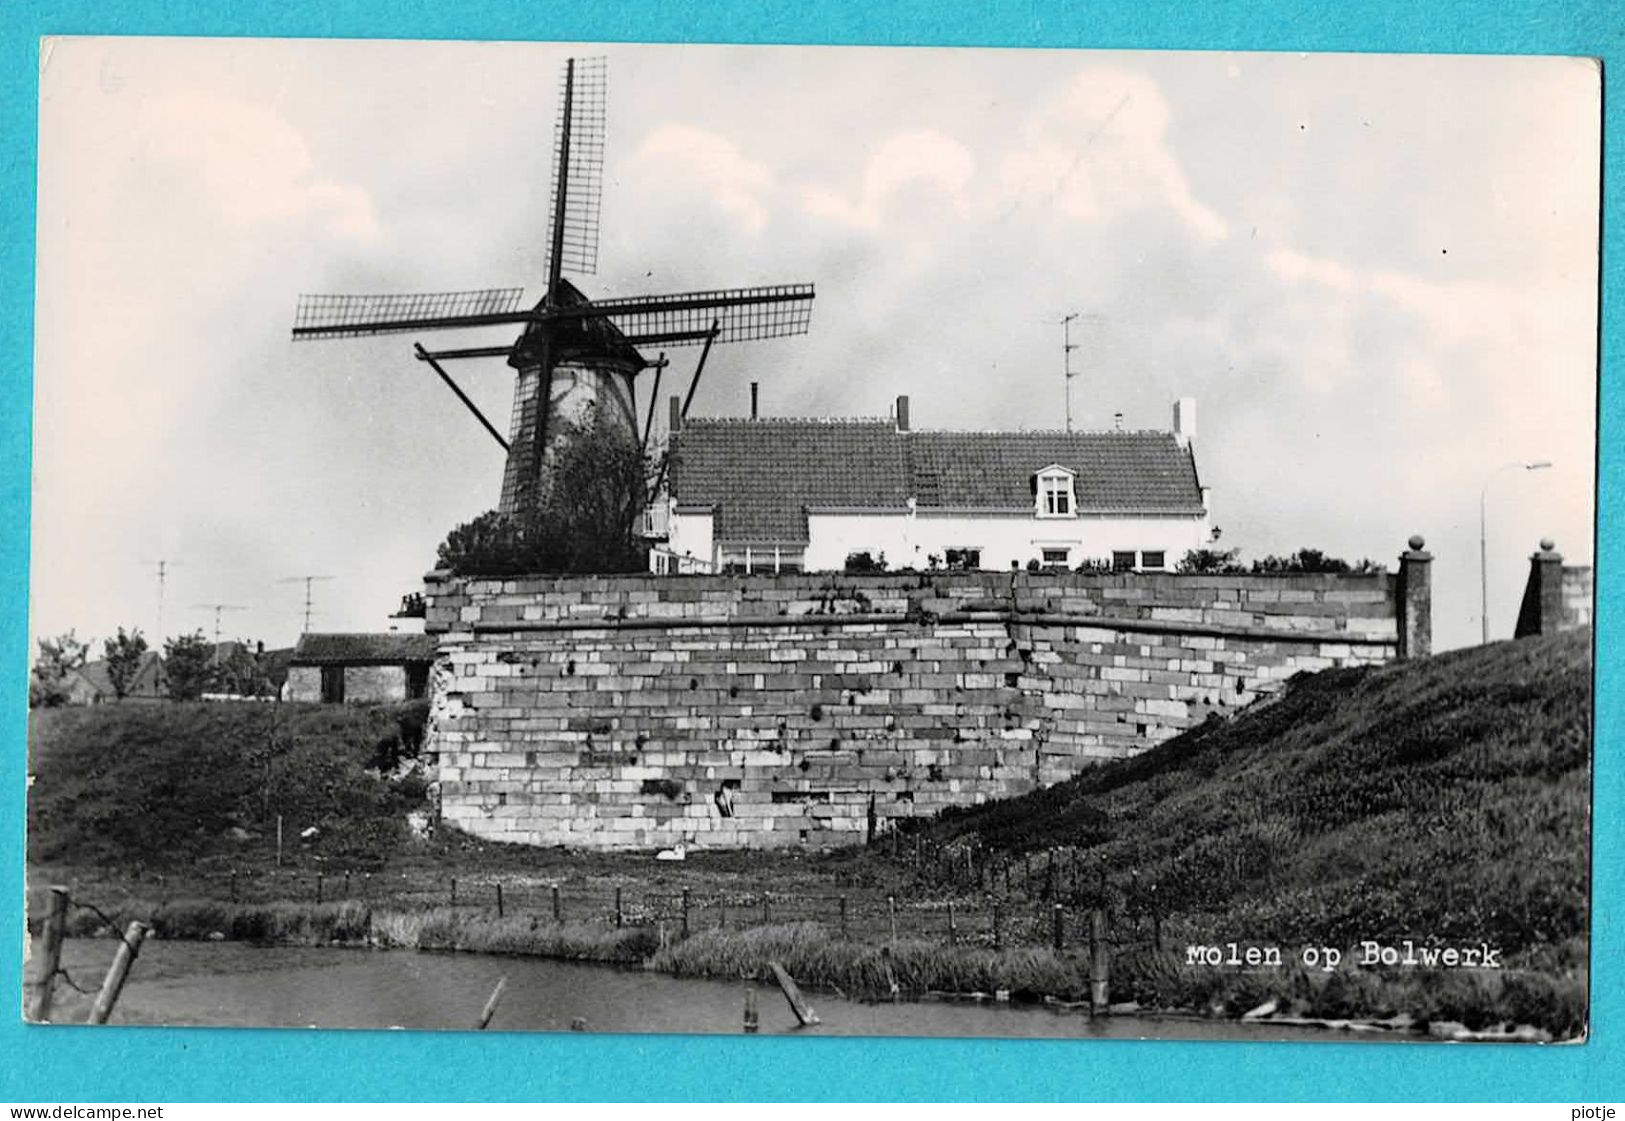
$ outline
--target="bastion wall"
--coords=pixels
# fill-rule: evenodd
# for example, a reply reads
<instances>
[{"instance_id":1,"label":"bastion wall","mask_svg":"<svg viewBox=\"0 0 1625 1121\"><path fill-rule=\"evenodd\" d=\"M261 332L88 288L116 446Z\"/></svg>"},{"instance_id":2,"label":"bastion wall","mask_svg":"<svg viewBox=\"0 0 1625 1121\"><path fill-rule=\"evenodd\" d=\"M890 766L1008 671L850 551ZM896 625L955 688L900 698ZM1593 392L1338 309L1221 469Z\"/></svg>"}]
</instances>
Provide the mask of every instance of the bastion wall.
<instances>
[{"instance_id":1,"label":"bastion wall","mask_svg":"<svg viewBox=\"0 0 1625 1121\"><path fill-rule=\"evenodd\" d=\"M1284 576L963 572L895 575L657 576L479 579L428 575L426 630L439 636L428 739L443 820L492 841L602 848L826 846L862 842L873 825L1021 793L1065 779L1088 766L1136 754L1213 716L1229 714L1269 694L1298 672L1378 663L1428 651L1428 558L1415 538L1395 573Z\"/></svg>"}]
</instances>

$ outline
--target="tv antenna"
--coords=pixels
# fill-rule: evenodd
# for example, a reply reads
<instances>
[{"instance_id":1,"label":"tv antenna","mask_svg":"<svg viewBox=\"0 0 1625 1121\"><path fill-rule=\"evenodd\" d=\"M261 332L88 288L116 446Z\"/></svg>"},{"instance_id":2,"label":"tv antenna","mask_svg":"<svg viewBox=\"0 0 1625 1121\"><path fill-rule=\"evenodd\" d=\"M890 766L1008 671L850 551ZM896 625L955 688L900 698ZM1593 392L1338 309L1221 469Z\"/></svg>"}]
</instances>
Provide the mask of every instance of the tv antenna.
<instances>
[{"instance_id":1,"label":"tv antenna","mask_svg":"<svg viewBox=\"0 0 1625 1121\"><path fill-rule=\"evenodd\" d=\"M166 583L169 570L175 567L181 566L182 562L175 560L160 559L142 561L143 566L155 568L157 580L157 623L156 634L159 641L163 640L164 634L163 625Z\"/></svg>"},{"instance_id":2,"label":"tv antenna","mask_svg":"<svg viewBox=\"0 0 1625 1121\"><path fill-rule=\"evenodd\" d=\"M1076 320L1086 324L1097 324L1103 322L1103 316L1074 312L1063 317L1061 324L1063 328L1063 364L1065 395L1065 431L1070 434L1073 430L1072 403L1072 381L1077 375L1072 366L1072 354L1081 345L1072 343L1071 338L1072 325Z\"/></svg>"},{"instance_id":3,"label":"tv antenna","mask_svg":"<svg viewBox=\"0 0 1625 1121\"><path fill-rule=\"evenodd\" d=\"M814 285L798 284L598 298L588 296L562 273L596 274L606 131L607 77L603 58L574 58L566 61L554 131L554 160L544 245L546 267L540 299L532 305L519 286L427 294L347 295L305 294L297 302L292 339L344 338L477 327L520 327L520 337L504 344L431 351L417 343L413 353L445 382L506 454L499 509L504 515L526 512L539 503L550 444L594 403L631 444L639 441L635 376L662 365L643 356L642 347L701 346L683 407L685 416L713 345L799 335L809 330ZM447 360L502 357L517 376L508 438L481 413L441 365ZM650 393L650 418L657 401Z\"/></svg>"},{"instance_id":4,"label":"tv antenna","mask_svg":"<svg viewBox=\"0 0 1625 1121\"><path fill-rule=\"evenodd\" d=\"M213 631L215 644L218 649L221 638L221 616L223 612L246 610L244 606L221 603L204 603L192 605L197 609L214 611L214 622Z\"/></svg>"},{"instance_id":5,"label":"tv antenna","mask_svg":"<svg viewBox=\"0 0 1625 1121\"><path fill-rule=\"evenodd\" d=\"M303 616L303 628L301 633L309 633L311 618L313 614L313 607L312 586L314 582L331 580L335 578L328 575L303 575L284 578L276 581L281 584L303 582L305 586Z\"/></svg>"}]
</instances>

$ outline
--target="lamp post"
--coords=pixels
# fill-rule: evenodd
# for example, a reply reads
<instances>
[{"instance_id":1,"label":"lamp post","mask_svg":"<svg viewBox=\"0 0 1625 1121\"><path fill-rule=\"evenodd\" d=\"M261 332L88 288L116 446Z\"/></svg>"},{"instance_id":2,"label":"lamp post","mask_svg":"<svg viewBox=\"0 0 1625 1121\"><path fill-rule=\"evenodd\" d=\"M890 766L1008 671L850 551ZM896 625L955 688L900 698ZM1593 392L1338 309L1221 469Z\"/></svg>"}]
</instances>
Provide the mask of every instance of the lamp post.
<instances>
[{"instance_id":1,"label":"lamp post","mask_svg":"<svg viewBox=\"0 0 1625 1121\"><path fill-rule=\"evenodd\" d=\"M1530 462L1516 461L1503 464L1492 471L1486 479L1481 491L1480 514L1481 594L1481 635L1483 644L1489 643L1488 609L1487 604L1487 494L1490 485L1500 473L1515 468L1531 471L1551 468L1552 462L1544 460Z\"/></svg>"}]
</instances>

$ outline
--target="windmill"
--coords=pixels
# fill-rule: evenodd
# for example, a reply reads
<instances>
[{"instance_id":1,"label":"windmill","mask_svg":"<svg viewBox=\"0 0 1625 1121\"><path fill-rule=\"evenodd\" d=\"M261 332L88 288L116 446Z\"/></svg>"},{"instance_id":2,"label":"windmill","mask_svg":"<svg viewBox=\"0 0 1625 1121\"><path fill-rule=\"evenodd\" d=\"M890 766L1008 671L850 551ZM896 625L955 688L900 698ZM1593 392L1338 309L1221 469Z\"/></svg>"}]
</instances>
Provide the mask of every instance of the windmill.
<instances>
[{"instance_id":1,"label":"windmill","mask_svg":"<svg viewBox=\"0 0 1625 1121\"><path fill-rule=\"evenodd\" d=\"M521 287L404 295L301 295L292 332L294 340L353 337L490 326L522 326L520 337L510 344L434 351L414 343L415 356L434 370L507 453L498 510L511 514L532 508L539 499L549 443L561 424L580 418L593 405L601 420L619 427L633 443L647 443L664 355L652 363L640 349L657 346L702 346L683 408L685 415L713 344L765 339L806 333L810 322L813 285L799 284L592 299L563 275L565 270L593 275L597 266L607 90L604 59L568 59L561 84L548 222L546 287L537 303L527 308ZM473 403L441 365L448 360L503 357L516 373L513 409L507 440ZM657 379L641 437L638 429L636 375L653 368Z\"/></svg>"}]
</instances>

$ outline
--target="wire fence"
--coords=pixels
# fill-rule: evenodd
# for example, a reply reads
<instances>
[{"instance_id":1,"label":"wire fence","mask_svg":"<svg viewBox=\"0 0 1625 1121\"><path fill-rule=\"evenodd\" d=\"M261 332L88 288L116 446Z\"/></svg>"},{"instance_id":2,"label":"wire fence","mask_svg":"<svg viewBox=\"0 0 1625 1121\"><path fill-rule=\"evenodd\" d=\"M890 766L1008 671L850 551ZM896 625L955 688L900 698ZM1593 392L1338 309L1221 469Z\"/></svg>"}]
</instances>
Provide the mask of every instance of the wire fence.
<instances>
[{"instance_id":1,"label":"wire fence","mask_svg":"<svg viewBox=\"0 0 1625 1121\"><path fill-rule=\"evenodd\" d=\"M674 864L648 874L615 870L569 869L555 877L547 872L368 872L310 868L193 870L181 875L151 875L119 884L131 901L129 917L138 917L133 900L149 905L197 897L245 905L359 903L372 909L413 911L442 908L607 927L660 927L668 936L798 923L816 923L833 936L866 943L906 940L994 948L1041 945L1069 951L1086 941L1092 911L1102 911L1113 944L1162 946L1162 923L1154 886L1142 889L1134 876L1112 876L1086 849L1058 848L1015 854L956 843L943 844L924 836L892 833L879 838L868 850L876 865L847 885L831 874L829 888L793 882L784 891L765 887L748 871L732 877Z\"/></svg>"}]
</instances>

